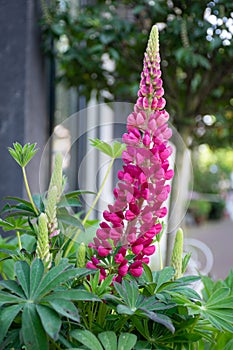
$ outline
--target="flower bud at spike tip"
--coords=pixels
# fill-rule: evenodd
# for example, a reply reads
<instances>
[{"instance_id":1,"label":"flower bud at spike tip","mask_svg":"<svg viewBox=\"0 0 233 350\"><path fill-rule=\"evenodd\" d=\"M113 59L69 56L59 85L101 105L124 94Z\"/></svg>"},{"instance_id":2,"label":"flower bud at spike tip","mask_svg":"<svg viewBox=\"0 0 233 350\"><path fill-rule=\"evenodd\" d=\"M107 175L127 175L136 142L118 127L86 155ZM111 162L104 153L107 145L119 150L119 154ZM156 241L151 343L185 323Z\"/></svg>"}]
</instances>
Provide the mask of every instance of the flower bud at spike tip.
<instances>
[{"instance_id":1,"label":"flower bud at spike tip","mask_svg":"<svg viewBox=\"0 0 233 350\"><path fill-rule=\"evenodd\" d=\"M55 186L57 187L57 202L58 202L62 193L63 182L62 173L62 163L63 161L62 156L59 152L57 155L56 153L54 167L52 174L51 179L49 186L48 192L50 192L51 188Z\"/></svg>"},{"instance_id":2,"label":"flower bud at spike tip","mask_svg":"<svg viewBox=\"0 0 233 350\"><path fill-rule=\"evenodd\" d=\"M182 265L183 247L183 230L180 228L179 228L176 233L176 235L173 249L171 259L171 265L175 270L174 280L179 278L182 277Z\"/></svg>"},{"instance_id":3,"label":"flower bud at spike tip","mask_svg":"<svg viewBox=\"0 0 233 350\"><path fill-rule=\"evenodd\" d=\"M155 25L154 25L151 30L148 43L148 49L152 50L154 52L158 52L159 50L159 40L158 27Z\"/></svg>"}]
</instances>

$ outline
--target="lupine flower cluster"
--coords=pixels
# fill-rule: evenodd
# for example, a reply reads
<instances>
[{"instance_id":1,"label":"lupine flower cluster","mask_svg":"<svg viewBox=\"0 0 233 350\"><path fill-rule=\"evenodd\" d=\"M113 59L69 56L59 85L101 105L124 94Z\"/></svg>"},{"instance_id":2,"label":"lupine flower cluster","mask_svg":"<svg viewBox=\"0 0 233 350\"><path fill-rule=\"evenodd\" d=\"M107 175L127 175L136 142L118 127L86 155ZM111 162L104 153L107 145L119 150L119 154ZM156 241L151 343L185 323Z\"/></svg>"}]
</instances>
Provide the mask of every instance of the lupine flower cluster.
<instances>
[{"instance_id":1,"label":"lupine flower cluster","mask_svg":"<svg viewBox=\"0 0 233 350\"><path fill-rule=\"evenodd\" d=\"M170 115L164 110L166 101L163 97L164 91L162 85L158 39L158 28L154 26L151 32L144 58L144 62L137 102L134 107L134 111L127 118L127 132L123 136L123 141L126 145L126 149L122 155L124 166L118 173L119 182L114 190L115 201L113 205L109 205L107 210L102 214L105 220L100 225L93 242L88 245L94 249L95 254L87 264L88 268L100 268L100 279L104 279L111 270L109 266L110 260L113 271L117 274L115 278L119 283L127 273L139 278L143 271L143 263L149 264L149 258L155 251L154 242L157 234L161 232L162 226L159 221L167 214L167 209L163 204L169 195L170 187L167 183L173 176L173 170L169 169L169 163L168 159L172 152L172 148L168 145L168 141L172 134L171 129L166 125Z\"/></svg>"}]
</instances>

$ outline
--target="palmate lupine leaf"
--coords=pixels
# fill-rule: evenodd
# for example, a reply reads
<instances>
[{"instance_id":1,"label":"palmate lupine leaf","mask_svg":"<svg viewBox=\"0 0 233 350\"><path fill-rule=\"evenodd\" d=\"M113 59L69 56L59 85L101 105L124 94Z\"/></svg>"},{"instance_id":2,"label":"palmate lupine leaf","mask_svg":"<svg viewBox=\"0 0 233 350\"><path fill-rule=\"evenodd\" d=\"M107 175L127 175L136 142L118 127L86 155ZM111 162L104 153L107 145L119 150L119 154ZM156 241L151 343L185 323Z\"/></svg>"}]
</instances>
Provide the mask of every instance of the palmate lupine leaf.
<instances>
[{"instance_id":1,"label":"palmate lupine leaf","mask_svg":"<svg viewBox=\"0 0 233 350\"><path fill-rule=\"evenodd\" d=\"M18 304L20 305L12 305L2 309L0 309L0 323L1 327L0 336L0 344L1 344L10 326L15 318L22 309L23 308L23 304Z\"/></svg>"},{"instance_id":2,"label":"palmate lupine leaf","mask_svg":"<svg viewBox=\"0 0 233 350\"><path fill-rule=\"evenodd\" d=\"M36 143L31 144L29 143L28 143L23 146L17 142L13 144L13 148L8 147L9 152L16 162L22 167L26 167L26 166L36 153L37 153L38 149L36 149Z\"/></svg>"},{"instance_id":3,"label":"palmate lupine leaf","mask_svg":"<svg viewBox=\"0 0 233 350\"><path fill-rule=\"evenodd\" d=\"M26 298L30 298L30 266L24 261L17 261L15 264L15 272L18 282L22 288L25 294Z\"/></svg>"},{"instance_id":4,"label":"palmate lupine leaf","mask_svg":"<svg viewBox=\"0 0 233 350\"><path fill-rule=\"evenodd\" d=\"M39 316L44 329L46 330L46 332L52 339L57 340L59 335L60 327L61 329L62 322L59 316L55 311L48 307L43 305L36 305L36 309Z\"/></svg>"},{"instance_id":5,"label":"palmate lupine leaf","mask_svg":"<svg viewBox=\"0 0 233 350\"><path fill-rule=\"evenodd\" d=\"M75 330L70 333L72 337L77 340L85 346L83 349L98 350L129 350L133 349L136 343L137 339L136 335L128 333L121 333L118 340L115 333L111 331L108 331L100 333L97 338L94 334L87 330Z\"/></svg>"},{"instance_id":6,"label":"palmate lupine leaf","mask_svg":"<svg viewBox=\"0 0 233 350\"><path fill-rule=\"evenodd\" d=\"M1 281L0 282L0 286L9 290L13 294L22 298L26 298L25 293L24 293L22 288L21 287L16 281L10 280L3 280Z\"/></svg>"},{"instance_id":7,"label":"palmate lupine leaf","mask_svg":"<svg viewBox=\"0 0 233 350\"><path fill-rule=\"evenodd\" d=\"M214 327L221 331L224 330L233 333L233 297L230 293L230 288L222 287L211 294L207 301L202 301L201 305L197 304L193 304L189 302L186 302L186 306L188 306L193 314L202 314L203 318L208 320Z\"/></svg>"},{"instance_id":8,"label":"palmate lupine leaf","mask_svg":"<svg viewBox=\"0 0 233 350\"><path fill-rule=\"evenodd\" d=\"M165 267L165 268L157 272L155 276L156 276L154 280L156 283L156 287L155 292L157 292L159 291L161 286L168 282L173 278L175 271L173 267Z\"/></svg>"},{"instance_id":9,"label":"palmate lupine leaf","mask_svg":"<svg viewBox=\"0 0 233 350\"><path fill-rule=\"evenodd\" d=\"M100 140L97 138L93 139L90 139L91 145L102 152L106 154L110 157L114 159L120 157L122 154L123 150L125 150L125 144L119 143L121 142L115 141L113 142L112 146L108 143Z\"/></svg>"},{"instance_id":10,"label":"palmate lupine leaf","mask_svg":"<svg viewBox=\"0 0 233 350\"><path fill-rule=\"evenodd\" d=\"M26 345L27 350L46 350L49 348L48 345L48 341L46 333L44 327L43 327L39 316L36 310L36 305L32 303L26 303L23 310L22 315L22 333L24 341L25 347Z\"/></svg>"},{"instance_id":11,"label":"palmate lupine leaf","mask_svg":"<svg viewBox=\"0 0 233 350\"><path fill-rule=\"evenodd\" d=\"M0 222L0 226L2 226L4 230L10 230L8 229L17 230L22 230L22 228L26 231L30 231L30 228L26 226L26 223L28 223L28 219L36 217L36 215L31 203L18 197L9 196L5 198L7 200L17 202L12 204L8 203L5 205L1 211L1 214L4 214L4 221L2 221L2 225ZM12 227L7 227L6 223L3 222L5 221L10 222L10 224L14 226ZM25 220L24 222L22 221Z\"/></svg>"},{"instance_id":12,"label":"palmate lupine leaf","mask_svg":"<svg viewBox=\"0 0 233 350\"><path fill-rule=\"evenodd\" d=\"M61 291L53 292L53 294L49 295L42 299L43 302L49 302L55 299L71 300L76 301L93 301L91 302L97 301L101 302L101 299L94 294L89 292L85 290L79 289L68 289L70 290L65 290Z\"/></svg>"},{"instance_id":13,"label":"palmate lupine leaf","mask_svg":"<svg viewBox=\"0 0 233 350\"><path fill-rule=\"evenodd\" d=\"M59 264L59 265L54 267L47 272L43 277L40 282L36 290L31 296L31 298L35 300L38 298L42 298L56 287L69 280L76 277L77 278L82 276L83 269L82 268L80 272L80 269L76 268L76 269L72 267L73 266L69 264L65 261Z\"/></svg>"},{"instance_id":14,"label":"palmate lupine leaf","mask_svg":"<svg viewBox=\"0 0 233 350\"><path fill-rule=\"evenodd\" d=\"M80 322L80 318L78 310L74 304L74 303L68 300L60 299L54 299L56 300L51 300L49 303L53 308L58 313L63 316L67 317L72 320L78 322Z\"/></svg>"},{"instance_id":15,"label":"palmate lupine leaf","mask_svg":"<svg viewBox=\"0 0 233 350\"><path fill-rule=\"evenodd\" d=\"M154 296L148 298L144 296L139 292L138 287L135 281L129 281L123 280L122 284L114 282L114 286L119 296L109 295L105 295L104 298L105 300L115 303L116 311L120 314L133 315L144 318L148 318L154 321L163 325L167 328L172 332L176 331L171 320L168 316L158 313L153 311L163 311L170 308L174 307L175 304L171 304L167 305L157 301Z\"/></svg>"},{"instance_id":16,"label":"palmate lupine leaf","mask_svg":"<svg viewBox=\"0 0 233 350\"><path fill-rule=\"evenodd\" d=\"M32 229L28 226L28 219L21 217L8 217L4 220L0 219L0 228L1 226L4 231L17 231L22 232L33 233Z\"/></svg>"},{"instance_id":17,"label":"palmate lupine leaf","mask_svg":"<svg viewBox=\"0 0 233 350\"><path fill-rule=\"evenodd\" d=\"M33 296L37 289L43 277L44 273L44 266L42 260L38 259L35 259L32 264L31 266L30 273L30 296Z\"/></svg>"},{"instance_id":18,"label":"palmate lupine leaf","mask_svg":"<svg viewBox=\"0 0 233 350\"><path fill-rule=\"evenodd\" d=\"M3 343L4 339L11 331L10 327L16 316L21 313L22 317L19 318L22 328L21 345L25 345L29 349L48 349L48 340L50 336L55 342L58 338L62 322L60 317L64 316L75 322L79 322L80 319L78 311L73 301L93 301L102 302L97 296L85 290L75 289L68 289L67 282L75 278L76 280L96 271L83 268L75 268L65 259L61 261L60 265L51 268L47 273L42 262L40 259L35 259L30 266L24 261L17 261L15 264L15 273L17 281L10 280L4 281L0 281L0 304L1 336L0 349Z\"/></svg>"}]
</instances>

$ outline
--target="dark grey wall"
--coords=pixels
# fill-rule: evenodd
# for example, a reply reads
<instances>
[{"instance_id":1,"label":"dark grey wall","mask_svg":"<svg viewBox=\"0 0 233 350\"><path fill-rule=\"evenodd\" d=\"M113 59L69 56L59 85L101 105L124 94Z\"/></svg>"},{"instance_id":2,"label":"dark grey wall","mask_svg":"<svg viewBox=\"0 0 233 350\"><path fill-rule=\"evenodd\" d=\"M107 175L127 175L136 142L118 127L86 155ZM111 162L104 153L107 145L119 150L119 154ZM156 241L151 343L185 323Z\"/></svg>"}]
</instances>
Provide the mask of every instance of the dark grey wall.
<instances>
[{"instance_id":1,"label":"dark grey wall","mask_svg":"<svg viewBox=\"0 0 233 350\"><path fill-rule=\"evenodd\" d=\"M39 0L0 0L0 109L0 198L7 195L13 195L20 196L24 195L22 178L19 166L13 160L8 154L7 147L16 141L23 143L30 142L36 142L40 148L40 152L30 164L28 168L29 181L33 191L39 192L39 173L40 155L47 140L49 127L48 123L47 102L47 79L41 45L40 29L38 23L40 13ZM47 181L47 173L42 181Z\"/></svg>"}]
</instances>

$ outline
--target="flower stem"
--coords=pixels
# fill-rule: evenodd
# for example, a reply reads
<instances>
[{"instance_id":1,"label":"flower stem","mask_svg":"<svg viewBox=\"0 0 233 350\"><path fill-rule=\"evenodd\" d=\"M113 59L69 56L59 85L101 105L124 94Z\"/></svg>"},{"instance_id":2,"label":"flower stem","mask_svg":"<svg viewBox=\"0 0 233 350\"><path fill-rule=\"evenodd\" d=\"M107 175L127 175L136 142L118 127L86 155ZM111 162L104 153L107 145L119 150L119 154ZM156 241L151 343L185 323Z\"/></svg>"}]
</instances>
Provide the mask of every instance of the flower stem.
<instances>
[{"instance_id":1,"label":"flower stem","mask_svg":"<svg viewBox=\"0 0 233 350\"><path fill-rule=\"evenodd\" d=\"M159 253L160 265L160 270L164 269L163 268L163 262L161 248L160 241L158 241L158 249Z\"/></svg>"},{"instance_id":2,"label":"flower stem","mask_svg":"<svg viewBox=\"0 0 233 350\"><path fill-rule=\"evenodd\" d=\"M109 165L106 173L101 186L97 194L97 195L85 217L82 222L82 225L86 225L85 224L89 217L96 204L97 203L102 192L106 183L108 177L112 168L114 162L114 158L113 158L110 163Z\"/></svg>"},{"instance_id":3,"label":"flower stem","mask_svg":"<svg viewBox=\"0 0 233 350\"><path fill-rule=\"evenodd\" d=\"M29 186L26 173L25 167L22 167L23 177L25 185L25 186L27 193L28 197L30 201L34 211L37 214L35 215L39 215L39 213L36 207L32 198L31 192Z\"/></svg>"},{"instance_id":4,"label":"flower stem","mask_svg":"<svg viewBox=\"0 0 233 350\"><path fill-rule=\"evenodd\" d=\"M19 231L16 231L17 238L18 242L19 250L22 250L22 245Z\"/></svg>"},{"instance_id":5,"label":"flower stem","mask_svg":"<svg viewBox=\"0 0 233 350\"><path fill-rule=\"evenodd\" d=\"M106 182L111 170L115 159L113 158L112 158L105 175L101 186L91 206L86 215L82 221L82 225L84 226L88 219L92 211L95 207L95 206L98 201L106 183ZM64 257L67 257L75 242L81 232L81 229L78 229L72 240L70 242L64 254Z\"/></svg>"}]
</instances>

